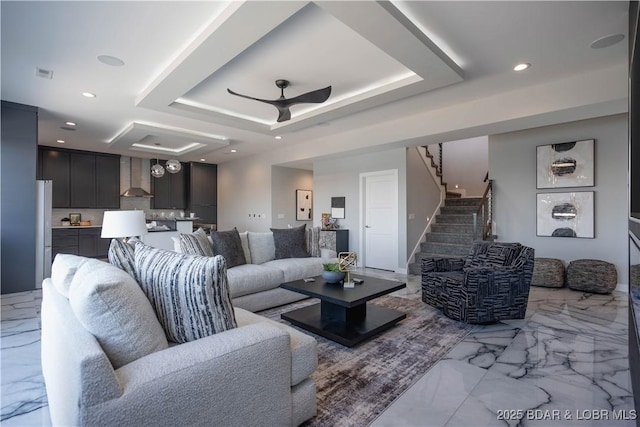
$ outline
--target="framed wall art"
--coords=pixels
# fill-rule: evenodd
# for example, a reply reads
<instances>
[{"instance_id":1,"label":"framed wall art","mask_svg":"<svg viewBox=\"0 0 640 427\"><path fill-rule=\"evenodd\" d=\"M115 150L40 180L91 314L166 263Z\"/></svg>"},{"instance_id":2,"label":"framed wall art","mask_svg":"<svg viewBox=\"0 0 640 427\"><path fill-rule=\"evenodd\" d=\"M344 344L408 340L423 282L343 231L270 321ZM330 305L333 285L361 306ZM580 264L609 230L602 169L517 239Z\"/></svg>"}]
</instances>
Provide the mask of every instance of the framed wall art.
<instances>
[{"instance_id":1,"label":"framed wall art","mask_svg":"<svg viewBox=\"0 0 640 427\"><path fill-rule=\"evenodd\" d=\"M296 190L296 220L301 221L305 221L312 220L312 206L313 202L312 195L312 190Z\"/></svg>"},{"instance_id":2,"label":"framed wall art","mask_svg":"<svg viewBox=\"0 0 640 427\"><path fill-rule=\"evenodd\" d=\"M537 146L537 189L571 187L583 187L594 186L594 139Z\"/></svg>"},{"instance_id":3,"label":"framed wall art","mask_svg":"<svg viewBox=\"0 0 640 427\"><path fill-rule=\"evenodd\" d=\"M345 197L331 197L331 217L338 219L345 219Z\"/></svg>"},{"instance_id":4,"label":"framed wall art","mask_svg":"<svg viewBox=\"0 0 640 427\"><path fill-rule=\"evenodd\" d=\"M551 193L541 193L537 194L537 235L551 237L584 238L594 238L594 191L585 191L583 192Z\"/></svg>"}]
</instances>

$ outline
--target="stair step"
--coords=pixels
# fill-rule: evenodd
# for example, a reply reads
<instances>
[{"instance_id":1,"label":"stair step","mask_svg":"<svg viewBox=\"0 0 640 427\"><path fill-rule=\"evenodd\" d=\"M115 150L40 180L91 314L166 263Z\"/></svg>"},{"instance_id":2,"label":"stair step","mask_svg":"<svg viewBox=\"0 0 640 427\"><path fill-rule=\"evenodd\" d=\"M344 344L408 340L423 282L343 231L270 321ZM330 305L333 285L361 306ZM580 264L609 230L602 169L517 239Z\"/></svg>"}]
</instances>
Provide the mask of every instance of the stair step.
<instances>
[{"instance_id":1,"label":"stair step","mask_svg":"<svg viewBox=\"0 0 640 427\"><path fill-rule=\"evenodd\" d=\"M450 198L445 199L445 206L476 206L476 208L482 199L483 198L475 197L462 197L460 198Z\"/></svg>"},{"instance_id":2,"label":"stair step","mask_svg":"<svg viewBox=\"0 0 640 427\"><path fill-rule=\"evenodd\" d=\"M446 204L440 208L440 214L445 215L470 215L476 212L476 206L467 205L457 206L447 206Z\"/></svg>"},{"instance_id":3,"label":"stair step","mask_svg":"<svg viewBox=\"0 0 640 427\"><path fill-rule=\"evenodd\" d=\"M473 233L473 224L466 224L444 223L432 223L431 226L431 232L438 233L446 233L472 235Z\"/></svg>"},{"instance_id":4,"label":"stair step","mask_svg":"<svg viewBox=\"0 0 640 427\"><path fill-rule=\"evenodd\" d=\"M425 234L425 238L427 242L442 243L464 244L469 245L473 242L473 237L471 232L467 233L461 233L437 232L433 231Z\"/></svg>"},{"instance_id":5,"label":"stair step","mask_svg":"<svg viewBox=\"0 0 640 427\"><path fill-rule=\"evenodd\" d=\"M439 213L436 217L436 222L442 224L473 224L473 218L471 214L463 215L457 215L447 214L443 215Z\"/></svg>"},{"instance_id":6,"label":"stair step","mask_svg":"<svg viewBox=\"0 0 640 427\"><path fill-rule=\"evenodd\" d=\"M427 241L420 244L420 252L427 253L434 253L445 254L448 256L466 256L469 251L471 244L444 243L438 242L431 242Z\"/></svg>"}]
</instances>

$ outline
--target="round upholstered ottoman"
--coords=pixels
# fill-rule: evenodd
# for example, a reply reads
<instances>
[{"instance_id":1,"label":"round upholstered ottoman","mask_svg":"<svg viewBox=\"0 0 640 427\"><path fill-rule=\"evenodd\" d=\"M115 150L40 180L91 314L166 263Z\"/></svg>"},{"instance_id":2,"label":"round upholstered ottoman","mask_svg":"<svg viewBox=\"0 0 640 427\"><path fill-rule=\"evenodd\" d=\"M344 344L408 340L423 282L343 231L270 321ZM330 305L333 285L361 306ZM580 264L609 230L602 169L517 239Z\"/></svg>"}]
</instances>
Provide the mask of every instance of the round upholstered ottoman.
<instances>
[{"instance_id":1,"label":"round upholstered ottoman","mask_svg":"<svg viewBox=\"0 0 640 427\"><path fill-rule=\"evenodd\" d=\"M579 260L571 261L567 269L567 283L570 289L595 293L608 294L612 292L617 286L617 273L614 265L605 261L589 259L581 259Z\"/></svg>"},{"instance_id":2,"label":"round upholstered ottoman","mask_svg":"<svg viewBox=\"0 0 640 427\"><path fill-rule=\"evenodd\" d=\"M560 288L565 286L565 270L563 262L559 259L545 258L535 258L532 278L531 283L532 286Z\"/></svg>"}]
</instances>

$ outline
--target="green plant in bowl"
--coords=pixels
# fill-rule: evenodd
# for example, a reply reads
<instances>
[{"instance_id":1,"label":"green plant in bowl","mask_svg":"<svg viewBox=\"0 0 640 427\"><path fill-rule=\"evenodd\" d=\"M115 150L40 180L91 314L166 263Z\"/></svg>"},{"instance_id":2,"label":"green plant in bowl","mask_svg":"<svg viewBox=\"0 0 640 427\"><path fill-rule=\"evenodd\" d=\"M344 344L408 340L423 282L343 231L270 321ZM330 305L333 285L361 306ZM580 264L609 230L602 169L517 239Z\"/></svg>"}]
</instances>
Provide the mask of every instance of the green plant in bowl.
<instances>
[{"instance_id":1,"label":"green plant in bowl","mask_svg":"<svg viewBox=\"0 0 640 427\"><path fill-rule=\"evenodd\" d=\"M338 272L340 271L338 263L324 263L323 266L323 270L326 271Z\"/></svg>"},{"instance_id":2,"label":"green plant in bowl","mask_svg":"<svg viewBox=\"0 0 640 427\"><path fill-rule=\"evenodd\" d=\"M344 272L340 271L338 263L329 263L323 264L323 268L322 277L326 283L338 283L342 281L345 276Z\"/></svg>"}]
</instances>

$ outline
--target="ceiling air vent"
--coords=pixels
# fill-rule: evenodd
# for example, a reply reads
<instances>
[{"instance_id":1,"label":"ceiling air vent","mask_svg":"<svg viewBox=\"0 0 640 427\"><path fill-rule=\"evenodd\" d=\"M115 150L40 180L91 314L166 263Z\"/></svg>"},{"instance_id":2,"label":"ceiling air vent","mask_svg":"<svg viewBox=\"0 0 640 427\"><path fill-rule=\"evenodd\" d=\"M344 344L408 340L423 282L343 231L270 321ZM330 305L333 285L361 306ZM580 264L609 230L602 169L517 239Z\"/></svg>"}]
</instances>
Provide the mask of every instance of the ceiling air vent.
<instances>
[{"instance_id":1,"label":"ceiling air vent","mask_svg":"<svg viewBox=\"0 0 640 427\"><path fill-rule=\"evenodd\" d=\"M44 69L37 67L36 68L36 76L41 77L41 78L52 79L53 75L53 71Z\"/></svg>"}]
</instances>

